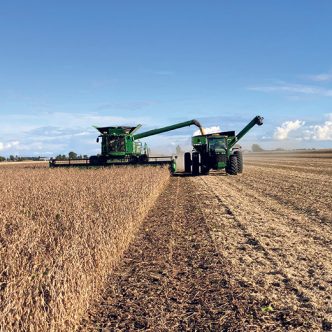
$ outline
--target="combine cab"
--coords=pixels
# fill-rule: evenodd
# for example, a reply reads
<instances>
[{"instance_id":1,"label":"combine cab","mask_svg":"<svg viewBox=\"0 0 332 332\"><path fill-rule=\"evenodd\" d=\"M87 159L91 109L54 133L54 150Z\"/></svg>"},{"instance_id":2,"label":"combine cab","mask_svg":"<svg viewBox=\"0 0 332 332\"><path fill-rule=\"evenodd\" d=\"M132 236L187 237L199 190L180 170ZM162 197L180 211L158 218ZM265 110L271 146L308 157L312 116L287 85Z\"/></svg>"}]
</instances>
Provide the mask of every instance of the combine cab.
<instances>
[{"instance_id":1,"label":"combine cab","mask_svg":"<svg viewBox=\"0 0 332 332\"><path fill-rule=\"evenodd\" d=\"M192 153L188 152L184 154L184 164L185 172L193 175L208 174L211 169L216 170L225 169L227 174L236 175L243 172L243 157L241 148L236 146L236 143L256 125L262 126L264 118L260 116L254 117L236 136L235 131L221 132L213 134L201 135L192 137L192 141L193 149Z\"/></svg>"},{"instance_id":2,"label":"combine cab","mask_svg":"<svg viewBox=\"0 0 332 332\"><path fill-rule=\"evenodd\" d=\"M146 144L140 143L140 139L154 135L192 125L195 125L200 128L202 135L204 134L203 130L200 124L197 120L191 120L173 125L140 133L135 133L140 129L141 125L134 127L123 126L115 127L95 127L99 132L100 134L97 138L97 142L101 142L101 154L85 159L73 159L64 161L55 159L50 161L50 167L87 167L91 166L95 167L100 166L125 165L168 165L172 173L176 171L176 157L171 156L153 157L149 156L149 150Z\"/></svg>"}]
</instances>

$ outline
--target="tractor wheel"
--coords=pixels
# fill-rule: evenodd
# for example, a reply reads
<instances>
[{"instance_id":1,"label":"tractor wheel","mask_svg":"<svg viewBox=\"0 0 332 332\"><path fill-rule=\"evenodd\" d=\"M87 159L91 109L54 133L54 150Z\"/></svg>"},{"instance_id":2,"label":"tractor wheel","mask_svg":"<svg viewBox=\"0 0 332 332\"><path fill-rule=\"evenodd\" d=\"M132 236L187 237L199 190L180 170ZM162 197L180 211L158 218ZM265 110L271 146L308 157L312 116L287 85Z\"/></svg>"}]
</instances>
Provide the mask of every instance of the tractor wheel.
<instances>
[{"instance_id":1,"label":"tractor wheel","mask_svg":"<svg viewBox=\"0 0 332 332\"><path fill-rule=\"evenodd\" d=\"M201 174L204 175L208 175L209 174L209 170L211 170L206 166L202 165L201 168Z\"/></svg>"},{"instance_id":2,"label":"tractor wheel","mask_svg":"<svg viewBox=\"0 0 332 332\"><path fill-rule=\"evenodd\" d=\"M231 155L229 159L228 166L226 170L227 173L231 175L237 175L238 171L238 160L236 155Z\"/></svg>"},{"instance_id":3,"label":"tractor wheel","mask_svg":"<svg viewBox=\"0 0 332 332\"><path fill-rule=\"evenodd\" d=\"M237 173L242 173L243 171L243 155L242 151L238 150L239 151L235 151L234 154L235 155L237 156L237 163L238 169Z\"/></svg>"},{"instance_id":4,"label":"tractor wheel","mask_svg":"<svg viewBox=\"0 0 332 332\"><path fill-rule=\"evenodd\" d=\"M199 175L199 153L195 152L192 155L192 175L195 176Z\"/></svg>"},{"instance_id":5,"label":"tractor wheel","mask_svg":"<svg viewBox=\"0 0 332 332\"><path fill-rule=\"evenodd\" d=\"M185 173L191 173L191 154L190 152L186 152L184 155L184 167Z\"/></svg>"}]
</instances>

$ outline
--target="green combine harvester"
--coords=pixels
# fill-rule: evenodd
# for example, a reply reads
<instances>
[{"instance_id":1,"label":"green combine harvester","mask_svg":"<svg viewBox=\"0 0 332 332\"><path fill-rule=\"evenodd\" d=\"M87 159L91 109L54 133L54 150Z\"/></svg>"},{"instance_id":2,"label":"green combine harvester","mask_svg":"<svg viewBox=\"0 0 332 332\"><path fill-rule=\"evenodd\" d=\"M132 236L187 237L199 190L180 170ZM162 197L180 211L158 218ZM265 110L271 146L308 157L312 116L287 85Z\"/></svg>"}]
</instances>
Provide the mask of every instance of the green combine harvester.
<instances>
[{"instance_id":1,"label":"green combine harvester","mask_svg":"<svg viewBox=\"0 0 332 332\"><path fill-rule=\"evenodd\" d=\"M141 124L135 127L122 126L114 127L94 127L101 133L97 138L97 142L101 142L101 154L84 159L74 159L64 160L52 159L50 162L50 167L91 167L121 165L167 165L173 174L176 170L176 156L158 156L150 157L147 145L142 143L140 139L177 129L193 125L197 126L200 130L201 135L192 137L193 151L184 153L184 163L185 173L195 175L203 174L208 174L211 169L216 170L220 170L225 169L227 174L234 175L243 172L243 158L241 148L235 145L244 135L256 125L263 125L263 117L257 116L249 123L236 135L234 131L222 132L211 134L205 134L204 130L200 123L196 120L192 120L140 133L135 133L141 128Z\"/></svg>"},{"instance_id":2,"label":"green combine harvester","mask_svg":"<svg viewBox=\"0 0 332 332\"><path fill-rule=\"evenodd\" d=\"M208 174L210 170L218 170L225 169L227 174L236 175L243 172L243 156L241 148L235 144L256 125L262 126L264 118L260 116L255 116L236 136L235 131L231 131L208 134L204 134L192 137L192 143L193 149L192 153L188 152L184 154L184 164L185 172L193 175L197 175L201 174L204 175Z\"/></svg>"},{"instance_id":3,"label":"green combine harvester","mask_svg":"<svg viewBox=\"0 0 332 332\"><path fill-rule=\"evenodd\" d=\"M176 170L176 157L170 156L157 156L153 157L149 156L149 150L146 144L140 143L140 139L177 129L193 125L197 126L200 130L202 135L204 134L203 128L197 120L191 120L169 126L147 131L142 133L135 133L141 128L141 124L135 127L122 126L114 127L94 127L99 131L100 135L96 138L98 143L101 139L101 154L85 159L76 159L62 160L52 159L50 162L50 167L89 167L120 165L168 165L173 174Z\"/></svg>"}]
</instances>

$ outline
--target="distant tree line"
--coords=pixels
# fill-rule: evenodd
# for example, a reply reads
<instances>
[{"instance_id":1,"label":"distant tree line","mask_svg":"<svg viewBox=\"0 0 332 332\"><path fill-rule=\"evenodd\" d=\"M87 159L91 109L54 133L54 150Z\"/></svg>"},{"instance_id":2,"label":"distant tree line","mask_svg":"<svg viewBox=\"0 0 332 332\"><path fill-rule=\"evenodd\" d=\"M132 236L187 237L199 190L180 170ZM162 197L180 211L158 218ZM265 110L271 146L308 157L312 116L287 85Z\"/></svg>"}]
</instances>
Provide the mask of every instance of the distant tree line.
<instances>
[{"instance_id":1,"label":"distant tree line","mask_svg":"<svg viewBox=\"0 0 332 332\"><path fill-rule=\"evenodd\" d=\"M34 161L47 160L47 158L38 156L39 157L23 157L15 155L11 155L8 157L0 156L0 162L9 161L9 162L20 161ZM73 151L70 151L67 156L64 154L56 156L56 159L62 160L75 159L84 159L88 158L88 155L79 155Z\"/></svg>"},{"instance_id":2,"label":"distant tree line","mask_svg":"<svg viewBox=\"0 0 332 332\"><path fill-rule=\"evenodd\" d=\"M36 161L40 160L40 157L23 157L15 155L11 155L8 157L0 156L0 162L9 161Z\"/></svg>"},{"instance_id":3,"label":"distant tree line","mask_svg":"<svg viewBox=\"0 0 332 332\"><path fill-rule=\"evenodd\" d=\"M79 155L76 153L72 151L71 151L67 154L69 155L59 154L60 155L56 156L56 159L60 160L77 159L87 159L88 157L88 155Z\"/></svg>"}]
</instances>

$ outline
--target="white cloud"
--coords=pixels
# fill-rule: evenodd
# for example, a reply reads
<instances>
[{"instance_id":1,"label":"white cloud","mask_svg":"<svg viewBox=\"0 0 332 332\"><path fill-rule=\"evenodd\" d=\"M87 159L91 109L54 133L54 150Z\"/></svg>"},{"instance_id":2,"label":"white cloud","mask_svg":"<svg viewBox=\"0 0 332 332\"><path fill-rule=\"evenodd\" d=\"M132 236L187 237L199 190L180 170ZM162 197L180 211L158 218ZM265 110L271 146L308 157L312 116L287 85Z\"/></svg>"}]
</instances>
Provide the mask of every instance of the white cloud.
<instances>
[{"instance_id":1,"label":"white cloud","mask_svg":"<svg viewBox=\"0 0 332 332\"><path fill-rule=\"evenodd\" d=\"M307 76L310 80L318 82L322 82L331 81L332 79L332 73L320 73L322 74L311 75Z\"/></svg>"},{"instance_id":2,"label":"white cloud","mask_svg":"<svg viewBox=\"0 0 332 332\"><path fill-rule=\"evenodd\" d=\"M8 142L6 143L0 142L0 151L7 150L18 146L19 145L19 141L11 141L13 142Z\"/></svg>"},{"instance_id":3,"label":"white cloud","mask_svg":"<svg viewBox=\"0 0 332 332\"><path fill-rule=\"evenodd\" d=\"M330 89L314 86L298 84L282 83L284 84L279 84L264 86L257 86L249 87L248 89L253 91L268 92L266 93L277 92L281 92L294 94L317 95L328 97L332 97L332 89Z\"/></svg>"},{"instance_id":4,"label":"white cloud","mask_svg":"<svg viewBox=\"0 0 332 332\"><path fill-rule=\"evenodd\" d=\"M278 140L283 140L287 139L290 132L297 130L302 127L305 123L304 121L296 120L294 121L287 121L283 123L282 124L282 125L276 128L274 134L274 138Z\"/></svg>"},{"instance_id":5,"label":"white cloud","mask_svg":"<svg viewBox=\"0 0 332 332\"><path fill-rule=\"evenodd\" d=\"M273 138L277 140L285 140L290 137L298 141L332 141L332 112L326 115L327 119L323 123L319 124L314 124L306 125L304 121L298 120L293 121L289 121L283 122L281 126L277 127L274 132ZM296 132L296 133L290 135L290 133Z\"/></svg>"},{"instance_id":6,"label":"white cloud","mask_svg":"<svg viewBox=\"0 0 332 332\"><path fill-rule=\"evenodd\" d=\"M325 121L323 125L315 125L311 127L312 129L312 139L321 141L324 140L332 140L332 119L330 120Z\"/></svg>"},{"instance_id":7,"label":"white cloud","mask_svg":"<svg viewBox=\"0 0 332 332\"><path fill-rule=\"evenodd\" d=\"M214 126L205 128L204 129L205 134L209 134L216 133L220 132L221 130L220 126ZM199 129L197 130L193 133L193 136L201 135L201 133Z\"/></svg>"}]
</instances>

